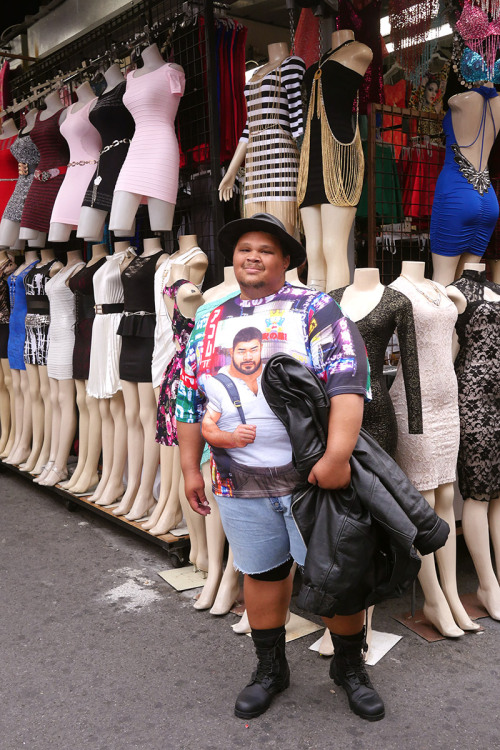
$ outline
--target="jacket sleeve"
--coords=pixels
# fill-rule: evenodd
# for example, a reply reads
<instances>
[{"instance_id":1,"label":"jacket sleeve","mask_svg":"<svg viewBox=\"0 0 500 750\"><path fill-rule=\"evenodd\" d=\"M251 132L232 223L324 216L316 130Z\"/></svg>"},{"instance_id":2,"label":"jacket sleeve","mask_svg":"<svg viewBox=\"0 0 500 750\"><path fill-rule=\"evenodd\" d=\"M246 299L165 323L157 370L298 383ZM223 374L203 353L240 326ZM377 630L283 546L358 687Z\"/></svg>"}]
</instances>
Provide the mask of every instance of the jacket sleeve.
<instances>
[{"instance_id":1,"label":"jacket sleeve","mask_svg":"<svg viewBox=\"0 0 500 750\"><path fill-rule=\"evenodd\" d=\"M396 327L401 355L401 364L403 372L408 415L409 434L423 434L422 403L417 344L412 305L410 300L401 294L401 300L396 312Z\"/></svg>"}]
</instances>

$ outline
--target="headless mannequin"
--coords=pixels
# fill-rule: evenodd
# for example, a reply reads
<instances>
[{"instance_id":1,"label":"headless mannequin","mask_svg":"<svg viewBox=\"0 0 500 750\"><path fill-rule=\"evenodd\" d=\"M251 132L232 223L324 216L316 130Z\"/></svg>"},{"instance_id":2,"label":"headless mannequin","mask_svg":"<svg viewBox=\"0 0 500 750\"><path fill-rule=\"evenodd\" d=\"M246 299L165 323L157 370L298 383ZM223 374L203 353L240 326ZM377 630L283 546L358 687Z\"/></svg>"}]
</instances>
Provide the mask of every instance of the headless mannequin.
<instances>
[{"instance_id":1,"label":"headless mannequin","mask_svg":"<svg viewBox=\"0 0 500 750\"><path fill-rule=\"evenodd\" d=\"M334 290L349 284L350 278L347 253L350 234L356 212L356 206L338 206L326 204L308 206L300 209L305 233L308 264L308 286L318 291ZM372 60L373 54L369 47L359 42L354 42L333 53L333 59L363 76ZM354 32L350 30L333 31L331 45L333 50L350 40L354 40Z\"/></svg>"},{"instance_id":2,"label":"headless mannequin","mask_svg":"<svg viewBox=\"0 0 500 750\"><path fill-rule=\"evenodd\" d=\"M77 237L101 241L104 233L104 226L108 211L87 206L82 206L80 214L77 232ZM114 63L104 73L104 77L106 81L107 85L103 93L103 95L114 89L117 85L125 80L118 64ZM93 109L95 103L90 106L89 113Z\"/></svg>"},{"instance_id":3,"label":"headless mannequin","mask_svg":"<svg viewBox=\"0 0 500 750\"><path fill-rule=\"evenodd\" d=\"M26 363L26 370L28 378L32 412L33 435L31 452L26 462L20 466L20 469L36 475L42 473L42 467L48 462L50 449L52 418L52 411L49 380L47 372L47 366L35 365ZM53 249L42 249L41 254L41 259L37 267L42 266L55 259L55 255ZM50 270L49 277L53 277L62 267L62 263L58 262L53 264Z\"/></svg>"},{"instance_id":4,"label":"headless mannequin","mask_svg":"<svg viewBox=\"0 0 500 750\"><path fill-rule=\"evenodd\" d=\"M118 190L114 194L110 217L110 230L130 231L133 225L133 220L143 197L137 194ZM175 205L157 198L148 197L147 202L151 231L170 231L172 227ZM144 65L132 74L134 78L138 78L156 70L166 64L156 44L152 44L143 51L141 55ZM183 71L182 67L175 64L170 65L178 70Z\"/></svg>"},{"instance_id":5,"label":"headless mannequin","mask_svg":"<svg viewBox=\"0 0 500 750\"><path fill-rule=\"evenodd\" d=\"M250 217L257 213L269 213L280 219L289 233L294 236L296 228L290 217L295 213L295 201L293 201L292 210L289 201L279 201L265 200L261 202L245 203L245 216ZM238 145L224 177L219 185L219 197L221 201L229 201L233 194L235 181L238 170L245 160L248 144L242 140ZM270 72L278 67L290 54L287 44L283 42L268 44L268 62L258 70L251 80L256 81L261 80Z\"/></svg>"},{"instance_id":6,"label":"headless mannequin","mask_svg":"<svg viewBox=\"0 0 500 750\"><path fill-rule=\"evenodd\" d=\"M17 136L18 132L15 122L12 118L8 118L10 119L5 120L2 126L0 136L0 140L5 140Z\"/></svg>"},{"instance_id":7,"label":"headless mannequin","mask_svg":"<svg viewBox=\"0 0 500 750\"><path fill-rule=\"evenodd\" d=\"M79 438L78 461L77 466L70 480L62 485L67 490L76 495L90 493L96 488L98 481L98 474L97 469L101 451L102 441L102 425L98 400L86 393L86 381L75 379L77 408L79 412ZM98 261L107 256L107 245L100 244L92 246L92 256L87 266L95 265Z\"/></svg>"},{"instance_id":8,"label":"headless mannequin","mask_svg":"<svg viewBox=\"0 0 500 750\"><path fill-rule=\"evenodd\" d=\"M114 515L126 515L127 520L136 521L144 517L154 505L153 486L159 462L159 446L155 440L157 405L153 388L150 382L132 382L121 379L127 424L127 434L128 478L126 491L118 507L112 511ZM143 258L154 254L162 249L158 238L144 239ZM163 253L157 260L156 269L168 258ZM132 259L123 262L123 271Z\"/></svg>"},{"instance_id":9,"label":"headless mannequin","mask_svg":"<svg viewBox=\"0 0 500 750\"><path fill-rule=\"evenodd\" d=\"M59 126L63 122L66 110L63 107L58 91L53 91L45 98L44 102L46 109L40 113L39 119L43 121L54 115L56 112L61 111L61 115L59 119ZM28 246L42 248L46 246L47 234L42 232L25 227L20 226L19 237L22 240L28 240Z\"/></svg>"},{"instance_id":10,"label":"headless mannequin","mask_svg":"<svg viewBox=\"0 0 500 750\"><path fill-rule=\"evenodd\" d=\"M45 486L54 486L67 477L67 461L75 434L77 423L75 392L75 381L71 379L57 380L49 376L52 406L52 420L51 443L49 461L46 468L38 479L38 484ZM67 251L67 262L64 268L68 269L74 266L74 273L81 268L82 258L80 250Z\"/></svg>"},{"instance_id":11,"label":"headless mannequin","mask_svg":"<svg viewBox=\"0 0 500 750\"><path fill-rule=\"evenodd\" d=\"M125 405L122 391L118 390L111 398L99 398L98 402L102 426L102 475L96 490L88 500L100 506L108 506L112 505L123 496L125 490L123 482L123 476L127 459L127 424L125 416ZM129 249L129 242L121 241L114 244L114 253L120 253ZM135 256L131 254L131 258Z\"/></svg>"},{"instance_id":12,"label":"headless mannequin","mask_svg":"<svg viewBox=\"0 0 500 750\"><path fill-rule=\"evenodd\" d=\"M215 300L221 299L227 295L232 293L239 294L240 292L240 288L235 278L233 266L224 266L224 280L216 286L204 291L204 296L205 302L212 302Z\"/></svg>"},{"instance_id":13,"label":"headless mannequin","mask_svg":"<svg viewBox=\"0 0 500 750\"><path fill-rule=\"evenodd\" d=\"M65 110L64 114L60 121L60 125L64 120L69 109L72 114L77 112L93 100L98 101L88 81L86 81L76 89L76 93L78 101ZM64 224L56 222L51 222L50 225L48 240L52 242L68 242L71 232L74 227L70 224Z\"/></svg>"},{"instance_id":14,"label":"headless mannequin","mask_svg":"<svg viewBox=\"0 0 500 750\"><path fill-rule=\"evenodd\" d=\"M14 442L10 452L5 459L5 463L15 465L23 464L27 459L30 453L32 433L32 415L30 393L27 371L11 368L12 381L13 387L15 410L15 433ZM12 276L17 276L26 268L39 259L35 250L28 250L25 254L25 259Z\"/></svg>"},{"instance_id":15,"label":"headless mannequin","mask_svg":"<svg viewBox=\"0 0 500 750\"><path fill-rule=\"evenodd\" d=\"M13 221L9 219L2 218L0 225L0 246L7 247L13 247L16 243L18 241L20 229L20 222ZM21 132L25 134L29 133L33 128L38 111L35 107L26 113L26 124Z\"/></svg>"},{"instance_id":16,"label":"headless mannequin","mask_svg":"<svg viewBox=\"0 0 500 750\"><path fill-rule=\"evenodd\" d=\"M11 373L9 363L7 358L0 359L0 425L1 429L0 436L0 458L6 458L9 454L13 446L15 434L15 405ZM16 270L16 266L10 255L7 254L6 250L0 250L0 265L2 268L2 273L6 277Z\"/></svg>"},{"instance_id":17,"label":"headless mannequin","mask_svg":"<svg viewBox=\"0 0 500 750\"><path fill-rule=\"evenodd\" d=\"M493 117L493 122L489 113L490 109L488 105L483 143L480 137L473 143L478 134L483 114L483 97L472 90L454 95L449 100L449 107L451 111L453 128L461 152L477 169L486 167L489 155L500 126L500 102L498 97L489 100ZM464 253L460 255L449 257L432 253L433 271L433 280L447 286L460 277L465 263L471 263L478 262L479 256L472 253ZM472 144L466 148L459 144ZM493 87L493 83L485 83L489 87Z\"/></svg>"},{"instance_id":18,"label":"headless mannequin","mask_svg":"<svg viewBox=\"0 0 500 750\"><path fill-rule=\"evenodd\" d=\"M479 581L479 586L477 592L478 599L493 619L500 620L500 494L488 503L465 497L462 515L462 525L464 537L475 567ZM447 291L450 298L455 304L459 313L463 313L467 306L467 302L463 294L454 287L449 287ZM481 272L485 270L485 263L465 263L463 268ZM484 287L484 298L493 301L499 301L500 297L491 289ZM496 563L496 575L493 565L490 549L490 537L493 546ZM454 342L454 352L455 358L459 351L458 339L455 333Z\"/></svg>"},{"instance_id":19,"label":"headless mannequin","mask_svg":"<svg viewBox=\"0 0 500 750\"><path fill-rule=\"evenodd\" d=\"M441 586L437 578L434 554L428 554L421 558L421 569L418 577L424 594L425 602L423 609L424 615L441 634L447 637L457 637L463 635L464 630L473 631L479 629L479 625L469 618L458 596L456 574L456 529L453 505L454 493L453 482L440 485L433 489L421 491L422 495L440 517L446 521L451 529L446 545L434 553L439 569ZM431 294L436 294L425 277L425 263L421 262L403 261L401 273L419 288Z\"/></svg>"}]
</instances>

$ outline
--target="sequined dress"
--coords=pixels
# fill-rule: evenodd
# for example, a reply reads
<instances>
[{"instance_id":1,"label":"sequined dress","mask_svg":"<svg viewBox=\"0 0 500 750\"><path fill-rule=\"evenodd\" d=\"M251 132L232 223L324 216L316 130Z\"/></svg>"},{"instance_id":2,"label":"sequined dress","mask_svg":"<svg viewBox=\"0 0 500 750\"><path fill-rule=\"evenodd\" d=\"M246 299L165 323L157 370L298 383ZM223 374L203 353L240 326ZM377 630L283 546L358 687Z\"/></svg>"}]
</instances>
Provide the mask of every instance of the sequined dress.
<instances>
[{"instance_id":1,"label":"sequined dress","mask_svg":"<svg viewBox=\"0 0 500 750\"><path fill-rule=\"evenodd\" d=\"M23 135L21 133L11 146L11 153L19 164L23 164L26 174L19 174L14 190L4 211L3 218L15 222L20 222L25 201L34 178L34 172L38 164L40 157L37 147L33 142L29 134Z\"/></svg>"},{"instance_id":2,"label":"sequined dress","mask_svg":"<svg viewBox=\"0 0 500 750\"><path fill-rule=\"evenodd\" d=\"M24 363L46 367L49 341L50 306L48 297L45 288L50 276L50 271L57 260L53 259L44 264L33 267L26 275L24 282L27 305L27 312L25 321L26 335L24 346Z\"/></svg>"}]
</instances>

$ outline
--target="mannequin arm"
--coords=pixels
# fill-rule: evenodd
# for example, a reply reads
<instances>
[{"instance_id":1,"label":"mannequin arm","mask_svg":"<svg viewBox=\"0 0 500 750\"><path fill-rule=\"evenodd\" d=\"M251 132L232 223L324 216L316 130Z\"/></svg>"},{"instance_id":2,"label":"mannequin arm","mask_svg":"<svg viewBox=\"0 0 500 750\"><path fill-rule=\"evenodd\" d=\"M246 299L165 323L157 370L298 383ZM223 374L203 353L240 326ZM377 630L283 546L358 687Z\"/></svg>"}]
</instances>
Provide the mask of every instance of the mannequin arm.
<instances>
[{"instance_id":1,"label":"mannequin arm","mask_svg":"<svg viewBox=\"0 0 500 750\"><path fill-rule=\"evenodd\" d=\"M211 511L205 492L205 483L200 467L204 443L199 423L186 423L177 421L177 434L180 452L181 467L185 482L185 495L192 509L203 516L208 515Z\"/></svg>"},{"instance_id":2,"label":"mannequin arm","mask_svg":"<svg viewBox=\"0 0 500 750\"><path fill-rule=\"evenodd\" d=\"M219 199L222 201L228 201L232 197L236 175L239 168L244 161L247 149L247 141L240 141L236 149L227 171L219 186Z\"/></svg>"}]
</instances>

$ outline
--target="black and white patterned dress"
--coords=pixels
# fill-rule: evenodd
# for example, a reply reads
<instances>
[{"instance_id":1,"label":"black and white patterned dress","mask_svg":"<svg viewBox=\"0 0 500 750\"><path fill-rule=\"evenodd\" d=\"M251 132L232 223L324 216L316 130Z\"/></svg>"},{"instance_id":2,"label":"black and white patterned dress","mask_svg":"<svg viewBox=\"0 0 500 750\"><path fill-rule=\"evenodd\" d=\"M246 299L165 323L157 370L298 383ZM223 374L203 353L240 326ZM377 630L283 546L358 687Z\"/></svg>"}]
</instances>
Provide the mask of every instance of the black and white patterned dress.
<instances>
[{"instance_id":1,"label":"black and white patterned dress","mask_svg":"<svg viewBox=\"0 0 500 750\"><path fill-rule=\"evenodd\" d=\"M40 157L39 151L31 139L29 134L24 135L20 134L10 148L11 153L18 162L26 165L27 174L20 174L17 180L16 185L3 214L3 218L15 222L20 222L25 201L34 178L34 173L39 161Z\"/></svg>"},{"instance_id":2,"label":"black and white patterned dress","mask_svg":"<svg viewBox=\"0 0 500 750\"><path fill-rule=\"evenodd\" d=\"M480 501L488 501L500 496L500 286L486 280L486 274L471 270L464 270L461 278L452 284L467 298L466 310L458 316L456 327L460 348L455 364L458 383L458 396L460 419L460 443L458 461L458 479L460 491L464 500L470 498ZM499 296L498 301L490 301L484 298L485 288L489 288Z\"/></svg>"},{"instance_id":3,"label":"black and white patterned dress","mask_svg":"<svg viewBox=\"0 0 500 750\"><path fill-rule=\"evenodd\" d=\"M23 355L25 364L46 366L49 340L50 308L49 301L45 291L45 286L50 276L50 271L57 260L53 259L47 263L33 267L25 276L24 283L26 295L27 311L25 322L26 332Z\"/></svg>"},{"instance_id":4,"label":"black and white patterned dress","mask_svg":"<svg viewBox=\"0 0 500 750\"><path fill-rule=\"evenodd\" d=\"M301 84L305 69L305 63L300 57L290 56L261 79L247 82L244 90L247 106L248 120L239 142L248 142L245 160L245 177L244 198L245 204L269 201L295 201L299 162L299 153L296 140L303 132L303 119L301 95Z\"/></svg>"}]
</instances>

